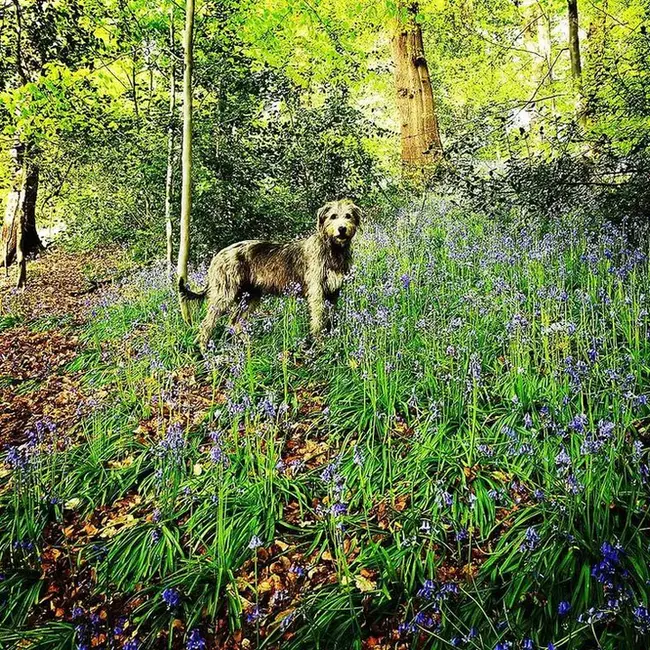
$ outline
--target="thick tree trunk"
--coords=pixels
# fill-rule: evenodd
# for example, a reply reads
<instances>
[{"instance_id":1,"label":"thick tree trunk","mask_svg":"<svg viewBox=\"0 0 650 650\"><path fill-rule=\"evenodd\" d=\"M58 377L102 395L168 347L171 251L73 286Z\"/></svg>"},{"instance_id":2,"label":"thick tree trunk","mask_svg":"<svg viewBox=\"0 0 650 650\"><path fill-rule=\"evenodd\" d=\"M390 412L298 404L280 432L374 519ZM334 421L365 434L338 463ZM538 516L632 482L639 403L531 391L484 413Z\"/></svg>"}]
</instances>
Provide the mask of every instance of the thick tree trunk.
<instances>
[{"instance_id":1,"label":"thick tree trunk","mask_svg":"<svg viewBox=\"0 0 650 650\"><path fill-rule=\"evenodd\" d=\"M579 20L577 0L568 0L568 16L569 38L569 47L571 62L572 75L576 83L579 84L582 72L579 37Z\"/></svg>"},{"instance_id":2,"label":"thick tree trunk","mask_svg":"<svg viewBox=\"0 0 650 650\"><path fill-rule=\"evenodd\" d=\"M165 205L166 238L167 250L168 276L172 278L173 258L173 231L171 211L172 211L172 197L174 170L174 143L175 109L175 62L174 39L174 31L173 8L170 12L170 32L169 36L170 42L170 91L169 110L167 162Z\"/></svg>"},{"instance_id":3,"label":"thick tree trunk","mask_svg":"<svg viewBox=\"0 0 650 650\"><path fill-rule=\"evenodd\" d=\"M403 168L406 174L420 173L429 166L439 161L442 156L442 147L431 82L423 44L422 29L415 19L418 8L416 3L411 3L406 10L409 17L404 17L404 7L400 6L400 15L396 32L393 38L393 51L395 67L395 79L398 106L401 120L401 143Z\"/></svg>"},{"instance_id":4,"label":"thick tree trunk","mask_svg":"<svg viewBox=\"0 0 650 650\"><path fill-rule=\"evenodd\" d=\"M190 234L191 191L192 151L192 87L193 53L194 0L186 0L186 16L184 38L184 72L183 95L183 131L182 154L182 187L179 249L177 271L178 278L186 281L189 254ZM185 321L189 319L187 301L180 300L181 308Z\"/></svg>"},{"instance_id":5,"label":"thick tree trunk","mask_svg":"<svg viewBox=\"0 0 650 650\"><path fill-rule=\"evenodd\" d=\"M11 189L7 198L0 242L2 261L7 271L15 259L19 267L18 287L24 287L26 280L26 257L30 254L40 251L43 247L36 229L35 212L38 189L39 175L38 167L31 157L33 152L20 141L16 141L11 151L13 168Z\"/></svg>"}]
</instances>

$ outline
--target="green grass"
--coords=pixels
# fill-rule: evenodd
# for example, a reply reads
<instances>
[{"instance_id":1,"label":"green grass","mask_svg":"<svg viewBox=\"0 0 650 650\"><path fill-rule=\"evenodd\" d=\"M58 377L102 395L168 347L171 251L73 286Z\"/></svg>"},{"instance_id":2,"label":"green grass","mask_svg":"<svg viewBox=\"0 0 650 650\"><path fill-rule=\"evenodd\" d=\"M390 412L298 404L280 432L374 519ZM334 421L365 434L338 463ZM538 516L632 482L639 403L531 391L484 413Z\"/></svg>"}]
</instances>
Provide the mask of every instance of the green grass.
<instances>
[{"instance_id":1,"label":"green grass","mask_svg":"<svg viewBox=\"0 0 650 650\"><path fill-rule=\"evenodd\" d=\"M294 298L263 303L244 341L218 343L205 362L197 361L192 345L195 329L182 324L174 296L160 274L141 275L117 302L102 310L83 331L84 349L68 369L84 372L85 391L108 390L109 398L83 422L80 438L49 453L33 449L24 468L11 467L11 483L0 495L0 545L7 577L0 590L16 606L3 610L0 640L10 644L32 625L30 614L46 526L96 521L98 534L82 542L75 562L94 569L93 595L70 605L62 618L71 621L71 606L82 606L84 622L92 612L106 611L109 623L88 624L76 637L79 644L108 631L120 611L130 622L112 648L136 636L146 647L173 647L194 630L216 643L239 630L254 645L288 648L361 648L364 638L382 638L386 646L429 647L490 648L509 641L517 649L529 637L537 648L646 648L638 607L648 607L648 458L638 430L647 425L649 266L609 230L591 238L568 220L551 233L520 232L451 210L442 201L426 214L393 215L388 229L370 225L358 243L355 269L346 286L335 331L315 350L304 346L306 326L304 304ZM68 625L47 623L35 648L70 643ZM171 588L181 594L178 606L170 609L161 595ZM284 601L268 584L275 571L287 593ZM35 551L16 550L16 541L34 543ZM117 501L128 503L116 525ZM571 605L568 615L557 614L562 600ZM280 571L283 558L300 569ZM254 535L265 550L250 549ZM597 580L607 574L610 587Z\"/></svg>"}]
</instances>

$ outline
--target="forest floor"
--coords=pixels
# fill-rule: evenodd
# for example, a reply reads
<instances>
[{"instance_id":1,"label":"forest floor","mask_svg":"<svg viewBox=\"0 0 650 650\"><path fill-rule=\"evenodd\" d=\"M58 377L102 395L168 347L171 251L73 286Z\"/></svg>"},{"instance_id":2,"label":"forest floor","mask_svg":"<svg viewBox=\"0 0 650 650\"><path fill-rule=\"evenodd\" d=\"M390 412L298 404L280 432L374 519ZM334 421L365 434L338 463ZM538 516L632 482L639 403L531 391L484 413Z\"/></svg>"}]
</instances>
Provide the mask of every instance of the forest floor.
<instances>
[{"instance_id":1,"label":"forest floor","mask_svg":"<svg viewBox=\"0 0 650 650\"><path fill-rule=\"evenodd\" d=\"M214 350L199 359L194 344L199 312L190 326L183 322L164 266L137 267L121 250L99 250L87 255L52 248L28 266L28 290L17 294L8 279L0 281L0 576L0 647L58 650L168 649L208 650L347 648L380 650L434 647L591 649L643 648L650 628L648 547L650 307L647 258L610 234L566 238L566 228L538 236L473 221L443 205L425 214L408 215L408 228L369 226L359 241L355 269L347 282L332 336L319 348L305 347L306 317L301 298L264 301L239 340L216 337Z\"/></svg>"},{"instance_id":2,"label":"forest floor","mask_svg":"<svg viewBox=\"0 0 650 650\"><path fill-rule=\"evenodd\" d=\"M52 248L29 264L28 288L16 291L12 274L0 280L1 321L0 338L0 450L25 447L35 435L50 435L60 453L84 441L82 421L107 401L112 388L110 383L95 391L83 382L85 369L70 364L88 349L80 334L84 326L97 316L98 309L120 298L123 281L135 268L120 249L96 250L89 254ZM39 558L42 585L41 595L31 609L28 626L35 629L56 620L75 622L75 610L93 611L96 622L91 645L101 647L112 639L109 622L118 630L122 620L140 604L137 598L128 602L119 593L97 595L96 575L80 553L81 549L111 537L145 517L151 523L151 514L143 515L140 498L135 491L80 517L70 506L58 522L47 525ZM306 554L290 533L259 550L255 559L245 562L236 575L240 602L250 609L256 607L251 585L257 581L262 600L272 605L275 597L276 624L292 611L290 593L337 581L333 555L314 550ZM298 407L281 460L288 468L321 469L336 453L317 421L324 405L317 386L300 390L296 397ZM190 365L174 372L174 395L183 406L182 425L191 429L204 420L212 407L225 401L207 374ZM140 420L133 433L140 444L155 445L157 431L169 427L174 409L163 403L158 411ZM224 611L215 626L214 647L238 649L251 647L243 633L267 635L250 619L244 630L230 634ZM299 527L311 522L302 518L298 502L288 502L285 515L287 525ZM377 514L382 526L387 527L390 518L387 505L382 503ZM371 586L376 572L365 570L359 579ZM118 467L132 463L131 457L107 466ZM185 623L175 618L172 626L182 631ZM174 647L182 647L181 637L172 635ZM127 622L122 641L128 643L129 626ZM376 633L385 635L390 625L378 628ZM372 636L365 647L379 647ZM397 511L404 509L406 499L396 504ZM309 574L294 570L298 567L309 567ZM167 644L168 632L162 632L161 641ZM28 634L24 641L28 645L32 640Z\"/></svg>"},{"instance_id":3,"label":"forest floor","mask_svg":"<svg viewBox=\"0 0 650 650\"><path fill-rule=\"evenodd\" d=\"M94 251L92 255L50 248L29 264L28 288L24 290L16 290L13 274L0 277L0 438L0 445L5 446L25 443L27 433L39 420L48 419L63 432L72 430L83 416L83 404L88 398L80 388L80 372L66 372L66 366L80 351L78 331L102 303L103 294L111 289L113 281L118 281L124 272L125 255L117 249Z\"/></svg>"}]
</instances>

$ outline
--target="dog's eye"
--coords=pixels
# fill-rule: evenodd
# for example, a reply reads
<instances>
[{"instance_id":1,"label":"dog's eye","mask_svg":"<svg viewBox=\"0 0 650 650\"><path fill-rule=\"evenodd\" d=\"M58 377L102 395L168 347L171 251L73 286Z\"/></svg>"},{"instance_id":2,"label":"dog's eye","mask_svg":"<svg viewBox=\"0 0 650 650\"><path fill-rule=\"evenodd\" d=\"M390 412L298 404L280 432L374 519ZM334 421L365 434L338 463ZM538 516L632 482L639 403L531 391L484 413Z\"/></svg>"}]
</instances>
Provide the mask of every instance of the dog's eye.
<instances>
[{"instance_id":1,"label":"dog's eye","mask_svg":"<svg viewBox=\"0 0 650 650\"><path fill-rule=\"evenodd\" d=\"M337 215L333 214L331 215L330 215L329 219L331 220L336 219Z\"/></svg>"}]
</instances>

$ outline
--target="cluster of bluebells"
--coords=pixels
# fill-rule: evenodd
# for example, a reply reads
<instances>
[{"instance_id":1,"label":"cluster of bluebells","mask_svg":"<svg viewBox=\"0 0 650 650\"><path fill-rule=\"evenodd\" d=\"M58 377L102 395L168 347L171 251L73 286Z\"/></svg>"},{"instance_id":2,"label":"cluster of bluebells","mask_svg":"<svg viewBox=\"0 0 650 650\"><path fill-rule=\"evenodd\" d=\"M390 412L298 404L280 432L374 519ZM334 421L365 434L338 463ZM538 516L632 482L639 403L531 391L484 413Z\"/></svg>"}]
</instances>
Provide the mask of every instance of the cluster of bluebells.
<instances>
[{"instance_id":1,"label":"cluster of bluebells","mask_svg":"<svg viewBox=\"0 0 650 650\"><path fill-rule=\"evenodd\" d=\"M582 389L584 383L589 376L591 371L590 365L582 359L576 359L570 356L565 359L564 365L565 363L564 371L569 383L569 385L573 393L579 393Z\"/></svg>"},{"instance_id":2,"label":"cluster of bluebells","mask_svg":"<svg viewBox=\"0 0 650 650\"><path fill-rule=\"evenodd\" d=\"M215 431L210 432L210 437L213 442L213 445L209 452L211 460L215 465L223 467L224 469L228 467L230 463L230 460L223 447L223 434L219 431L215 430Z\"/></svg>"},{"instance_id":3,"label":"cluster of bluebells","mask_svg":"<svg viewBox=\"0 0 650 650\"><path fill-rule=\"evenodd\" d=\"M581 454L586 455L596 455L601 451L612 438L615 427L614 423L606 420L600 420L596 432L586 434L581 445Z\"/></svg>"},{"instance_id":4,"label":"cluster of bluebells","mask_svg":"<svg viewBox=\"0 0 650 650\"><path fill-rule=\"evenodd\" d=\"M458 584L449 582L441 583L428 579L423 584L417 593L417 596L424 601L424 605L411 619L400 624L398 628L399 635L404 637L414 634L421 628L429 630L438 629L441 624L441 610L443 603L453 597L457 596L460 592ZM472 630L472 639L476 636Z\"/></svg>"},{"instance_id":5,"label":"cluster of bluebells","mask_svg":"<svg viewBox=\"0 0 650 650\"><path fill-rule=\"evenodd\" d=\"M158 449L159 455L171 462L175 464L182 464L183 456L186 445L186 440L184 436L183 428L180 424L176 423L171 425L167 428L165 436L159 444Z\"/></svg>"},{"instance_id":6,"label":"cluster of bluebells","mask_svg":"<svg viewBox=\"0 0 650 650\"><path fill-rule=\"evenodd\" d=\"M623 562L625 551L620 543L612 544L606 541L601 546L601 559L592 567L591 574L602 586L607 600L609 609L617 610L622 603L628 600L631 594L628 582L630 575L628 570L624 567Z\"/></svg>"},{"instance_id":7,"label":"cluster of bluebells","mask_svg":"<svg viewBox=\"0 0 650 650\"><path fill-rule=\"evenodd\" d=\"M348 510L348 505L344 498L346 486L345 480L340 471L341 459L338 458L328 465L321 473L320 478L330 491L332 496L332 502L329 509L330 514L335 518L347 514Z\"/></svg>"},{"instance_id":8,"label":"cluster of bluebells","mask_svg":"<svg viewBox=\"0 0 650 650\"><path fill-rule=\"evenodd\" d=\"M27 441L20 445L8 446L5 461L11 469L19 473L19 480L26 478L32 471L37 460L42 453L44 449L51 451L52 447L52 440L57 431L57 425L49 418L44 418L36 421L32 429L26 432ZM49 440L49 444L45 445Z\"/></svg>"},{"instance_id":9,"label":"cluster of bluebells","mask_svg":"<svg viewBox=\"0 0 650 650\"><path fill-rule=\"evenodd\" d=\"M501 431L505 434L509 441L508 447L506 453L510 456L530 456L534 454L534 449L531 443L527 442L521 441L519 435L512 427L504 426ZM530 415L526 413L525 422L526 429L533 425L531 420L530 422Z\"/></svg>"},{"instance_id":10,"label":"cluster of bluebells","mask_svg":"<svg viewBox=\"0 0 650 650\"><path fill-rule=\"evenodd\" d=\"M124 633L124 627L126 623L126 619L121 619L113 629L108 629L105 614L104 616L98 611L87 611L76 605L72 610L71 616L75 629L77 650L90 650L98 645L106 636L119 637ZM125 642L122 647L128 650L139 650L140 644L136 637Z\"/></svg>"}]
</instances>

